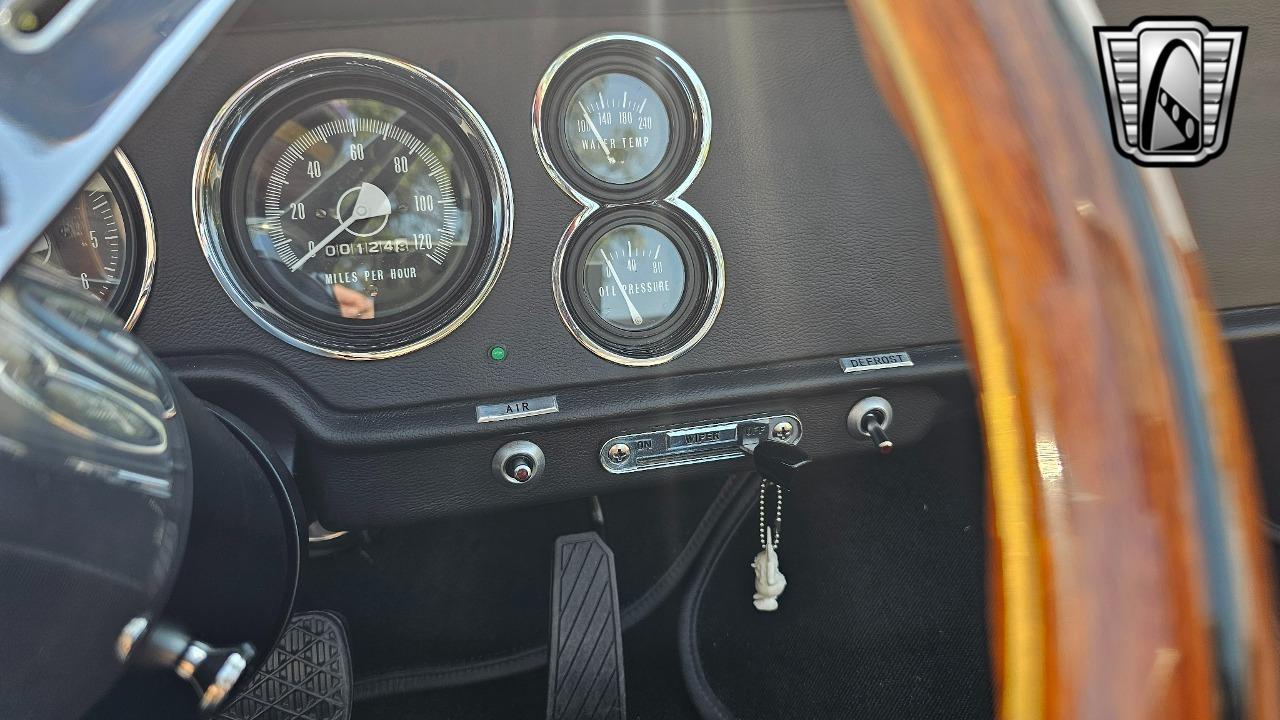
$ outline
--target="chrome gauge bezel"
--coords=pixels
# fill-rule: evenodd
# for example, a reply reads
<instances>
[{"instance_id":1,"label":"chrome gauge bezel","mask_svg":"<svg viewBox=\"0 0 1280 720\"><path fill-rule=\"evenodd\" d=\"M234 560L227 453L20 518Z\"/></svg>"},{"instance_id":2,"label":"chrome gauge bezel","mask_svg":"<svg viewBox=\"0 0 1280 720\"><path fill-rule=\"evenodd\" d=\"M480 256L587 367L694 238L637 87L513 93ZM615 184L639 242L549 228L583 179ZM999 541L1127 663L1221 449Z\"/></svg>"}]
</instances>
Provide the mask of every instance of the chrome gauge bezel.
<instances>
[{"instance_id":1,"label":"chrome gauge bezel","mask_svg":"<svg viewBox=\"0 0 1280 720\"><path fill-rule=\"evenodd\" d=\"M567 227L558 245L552 267L552 286L557 308L567 329L587 350L608 361L629 367L650 367L667 363L689 351L710 331L723 305L725 293L724 256L713 230L700 213L679 198L701 172L709 155L712 126L710 104L704 84L690 65L672 49L653 38L633 33L611 32L588 37L565 50L550 66L536 88L532 110L532 130L535 147L550 178L584 208ZM694 298L682 298L681 305L696 301L696 311L675 322L660 346L624 342L622 334L602 324L588 321L572 298L580 290L576 279L568 276L576 270L565 265L580 252L582 244L595 239L584 231L604 217L616 214L666 212L678 215L687 228L686 245L694 249L689 265L704 268L704 284ZM673 86L686 100L667 109L668 114L677 113L689 127L690 146L674 150L681 158L678 172L652 175L631 186L608 186L582 171L566 169L573 163L556 159L563 154L554 151L563 135L557 126L560 109L555 98L577 86L585 64L587 76L600 72L588 62L609 69L631 61L643 57L648 65L668 74Z\"/></svg>"},{"instance_id":2,"label":"chrome gauge bezel","mask_svg":"<svg viewBox=\"0 0 1280 720\"><path fill-rule=\"evenodd\" d=\"M137 172L124 152L118 147L99 171L113 189L124 193L116 199L127 216L126 221L134 232L127 240L134 245L134 271L140 271L140 275L128 277L127 283L111 301L111 308L122 320L126 330L131 330L139 319L151 293L155 275L157 248L154 219L147 196Z\"/></svg>"},{"instance_id":3,"label":"chrome gauge bezel","mask_svg":"<svg viewBox=\"0 0 1280 720\"><path fill-rule=\"evenodd\" d=\"M705 87L693 68L675 51L653 38L633 33L612 32L589 37L570 47L554 60L542 77L536 89L532 109L532 128L535 146L546 171L560 188L584 206L650 202L680 196L702 169L709 153L712 124L710 105ZM564 101L581 80L604 72L622 72L636 75L650 84L659 86L659 93L677 100L667 110L673 121L672 145L659 168L641 180L627 185L613 185L593 177L571 160L562 144L561 120Z\"/></svg>"},{"instance_id":4,"label":"chrome gauge bezel","mask_svg":"<svg viewBox=\"0 0 1280 720\"><path fill-rule=\"evenodd\" d=\"M474 314L495 286L509 252L513 223L513 191L506 162L490 130L476 110L456 90L430 72L402 60L370 52L342 50L311 53L284 62L257 75L233 95L215 117L201 145L193 178L193 212L200 245L219 283L237 307L267 332L295 347L321 356L351 360L390 359L426 347L449 335ZM435 119L449 123L471 146L481 181L490 198L484 209L489 213L485 235L473 240L487 245L461 300L408 337L358 338L305 322L273 306L269 299L248 279L229 234L236 219L227 216L226 192L232 191L232 169L243 160L236 154L245 150L245 140L258 130L256 123L273 112L272 104L300 89L340 82L348 83L364 78L392 84L417 104L439 109L443 116Z\"/></svg>"},{"instance_id":5,"label":"chrome gauge bezel","mask_svg":"<svg viewBox=\"0 0 1280 720\"><path fill-rule=\"evenodd\" d=\"M723 253L713 230L695 209L678 198L663 203L602 208L588 207L571 222L560 242L553 260L552 286L557 308L564 324L582 345L597 356L614 363L634 367L649 367L667 363L695 346L711 329L724 302L725 275ZM650 224L653 216L666 214L671 224L662 228L679 227L682 235L669 237L688 254L685 261L688 278L680 307L672 313L672 321L656 332L633 338L593 319L578 298L583 289L578 282L579 273L576 258L611 226L632 222Z\"/></svg>"}]
</instances>

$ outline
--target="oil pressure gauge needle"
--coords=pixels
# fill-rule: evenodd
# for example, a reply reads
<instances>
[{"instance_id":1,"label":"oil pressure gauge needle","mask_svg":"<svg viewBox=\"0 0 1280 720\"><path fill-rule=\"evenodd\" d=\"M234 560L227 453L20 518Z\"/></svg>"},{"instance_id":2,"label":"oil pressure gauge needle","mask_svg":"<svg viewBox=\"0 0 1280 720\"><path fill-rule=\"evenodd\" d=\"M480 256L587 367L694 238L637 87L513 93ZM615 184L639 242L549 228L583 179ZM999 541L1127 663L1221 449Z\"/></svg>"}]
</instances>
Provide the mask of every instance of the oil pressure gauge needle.
<instances>
[{"instance_id":1,"label":"oil pressure gauge needle","mask_svg":"<svg viewBox=\"0 0 1280 720\"><path fill-rule=\"evenodd\" d=\"M578 103L588 124L607 160L611 165L617 163L611 154L601 134L591 119L590 114L580 100Z\"/></svg>"},{"instance_id":2,"label":"oil pressure gauge needle","mask_svg":"<svg viewBox=\"0 0 1280 720\"><path fill-rule=\"evenodd\" d=\"M600 249L600 253L605 262L610 274L618 288L623 298L630 313L632 322L636 326L640 326L644 324L644 319L639 313L629 296L615 269L604 250Z\"/></svg>"}]
</instances>

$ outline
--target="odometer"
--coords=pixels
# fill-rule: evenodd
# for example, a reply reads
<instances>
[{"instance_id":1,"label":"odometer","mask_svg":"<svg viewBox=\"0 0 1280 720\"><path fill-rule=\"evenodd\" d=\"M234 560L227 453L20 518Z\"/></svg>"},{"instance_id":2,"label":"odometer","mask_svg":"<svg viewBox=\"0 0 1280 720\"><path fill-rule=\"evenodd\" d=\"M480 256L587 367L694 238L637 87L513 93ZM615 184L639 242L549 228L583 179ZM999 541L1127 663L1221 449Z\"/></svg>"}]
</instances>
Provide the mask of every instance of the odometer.
<instances>
[{"instance_id":1,"label":"odometer","mask_svg":"<svg viewBox=\"0 0 1280 720\"><path fill-rule=\"evenodd\" d=\"M505 257L511 222L510 183L499 152L479 117L453 90L426 72L392 59L353 53L329 53L291 61L254 81L231 103L205 141L210 148L208 168L223 162L224 178L205 175L210 187L197 191L197 214L208 216L206 254L234 301L261 325L294 344L314 352L354 359L388 357L432 343L464 321L489 291ZM235 115L240 103L247 118Z\"/></svg>"}]
</instances>

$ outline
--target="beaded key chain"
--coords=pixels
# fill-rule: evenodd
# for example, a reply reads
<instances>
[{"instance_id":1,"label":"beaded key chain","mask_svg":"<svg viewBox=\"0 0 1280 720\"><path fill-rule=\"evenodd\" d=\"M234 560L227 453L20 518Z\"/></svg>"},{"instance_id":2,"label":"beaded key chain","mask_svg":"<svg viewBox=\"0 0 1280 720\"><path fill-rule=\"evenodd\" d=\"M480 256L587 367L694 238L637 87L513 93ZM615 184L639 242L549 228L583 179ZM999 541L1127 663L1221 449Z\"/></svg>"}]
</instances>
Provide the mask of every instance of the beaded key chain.
<instances>
[{"instance_id":1,"label":"beaded key chain","mask_svg":"<svg viewBox=\"0 0 1280 720\"><path fill-rule=\"evenodd\" d=\"M779 567L777 549L780 543L783 505L783 489L771 481L762 478L760 486L759 503L759 538L762 549L756 556L752 564L755 576L755 591L753 595L753 604L757 610L768 612L776 611L779 607L778 598L786 588L786 579ZM768 523L767 500L768 490L771 486L774 490L773 494L775 507L772 524Z\"/></svg>"}]
</instances>

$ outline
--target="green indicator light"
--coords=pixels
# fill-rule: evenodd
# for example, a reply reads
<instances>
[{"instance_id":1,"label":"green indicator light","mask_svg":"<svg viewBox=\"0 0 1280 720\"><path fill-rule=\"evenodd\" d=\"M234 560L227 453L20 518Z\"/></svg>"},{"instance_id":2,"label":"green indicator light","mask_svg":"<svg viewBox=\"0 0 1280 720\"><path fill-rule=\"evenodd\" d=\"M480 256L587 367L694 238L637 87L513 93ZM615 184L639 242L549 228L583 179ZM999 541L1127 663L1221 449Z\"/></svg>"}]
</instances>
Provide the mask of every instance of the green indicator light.
<instances>
[{"instance_id":1,"label":"green indicator light","mask_svg":"<svg viewBox=\"0 0 1280 720\"><path fill-rule=\"evenodd\" d=\"M507 355L507 350L502 346L496 345L490 348L489 353L490 358L495 361L502 361L506 359Z\"/></svg>"}]
</instances>

